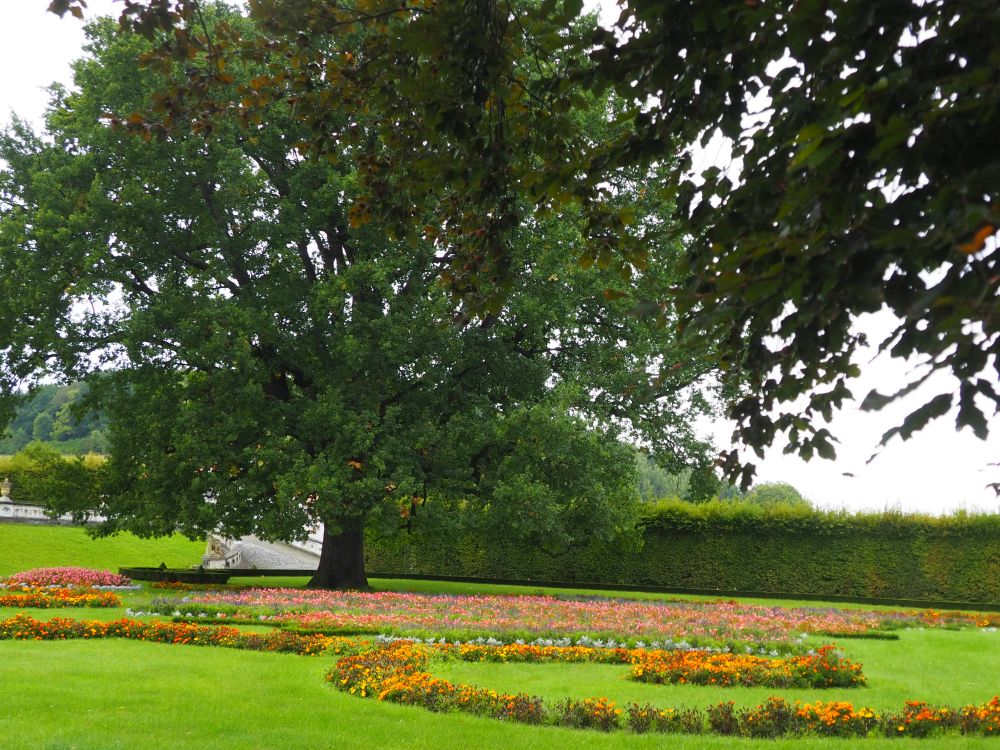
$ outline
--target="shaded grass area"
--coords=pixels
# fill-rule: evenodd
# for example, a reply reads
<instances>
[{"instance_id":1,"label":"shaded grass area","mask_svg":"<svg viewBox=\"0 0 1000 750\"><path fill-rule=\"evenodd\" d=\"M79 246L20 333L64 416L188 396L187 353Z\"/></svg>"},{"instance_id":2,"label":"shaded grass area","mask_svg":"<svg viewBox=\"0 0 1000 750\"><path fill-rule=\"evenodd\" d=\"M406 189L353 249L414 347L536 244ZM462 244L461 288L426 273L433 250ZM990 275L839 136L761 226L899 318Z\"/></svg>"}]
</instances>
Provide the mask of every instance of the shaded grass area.
<instances>
[{"instance_id":1,"label":"shaded grass area","mask_svg":"<svg viewBox=\"0 0 1000 750\"><path fill-rule=\"evenodd\" d=\"M110 537L93 539L80 527L40 526L0 523L0 576L6 576L22 570L39 567L64 566L79 566L117 571L118 567L132 565L158 565L162 562L169 567L186 567L199 564L204 550L204 542L194 541L179 536L157 539L144 539L125 533Z\"/></svg>"},{"instance_id":2,"label":"shaded grass area","mask_svg":"<svg viewBox=\"0 0 1000 750\"><path fill-rule=\"evenodd\" d=\"M632 702L669 706L703 707L722 701L733 701L740 706L755 706L775 695L804 702L841 700L882 710L900 709L906 700L921 700L933 704L961 705L984 702L1000 691L1000 633L980 631L905 630L898 641L851 641L838 644L851 660L861 662L868 683L864 687L841 689L791 689L645 684L626 679L629 670L627 666L588 664L577 665L472 663L448 660L436 662L430 671L451 681L487 686L503 692L524 692L553 700L605 696L622 706ZM825 641L811 637L810 642L819 645Z\"/></svg>"},{"instance_id":3,"label":"shaded grass area","mask_svg":"<svg viewBox=\"0 0 1000 750\"><path fill-rule=\"evenodd\" d=\"M604 735L598 732L522 726L456 714L435 714L416 708L377 703L333 691L321 678L331 659L121 641L69 642L0 642L0 684L4 684L5 710L0 713L2 746L11 750L46 749L107 750L111 748L288 748L362 747L432 749L468 747L555 750L563 748L730 748L735 741L719 737ZM996 739L952 737L932 740L866 740L865 748L996 748ZM795 750L857 747L855 742L831 739L739 741L740 748ZM565 671L586 693L604 682L574 665Z\"/></svg>"}]
</instances>

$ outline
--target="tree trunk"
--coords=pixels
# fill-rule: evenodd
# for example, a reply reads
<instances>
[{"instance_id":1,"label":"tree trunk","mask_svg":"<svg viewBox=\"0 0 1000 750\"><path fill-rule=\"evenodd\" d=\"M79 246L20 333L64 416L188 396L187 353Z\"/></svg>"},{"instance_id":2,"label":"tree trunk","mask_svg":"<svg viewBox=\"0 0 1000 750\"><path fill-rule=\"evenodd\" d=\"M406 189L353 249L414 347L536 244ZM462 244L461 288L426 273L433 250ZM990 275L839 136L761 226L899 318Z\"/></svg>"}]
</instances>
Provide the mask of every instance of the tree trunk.
<instances>
[{"instance_id":1,"label":"tree trunk","mask_svg":"<svg viewBox=\"0 0 1000 750\"><path fill-rule=\"evenodd\" d=\"M365 569L364 552L364 520L341 523L340 533L333 533L328 525L325 529L319 565L315 574L308 584L308 588L323 589L367 589L368 585Z\"/></svg>"}]
</instances>

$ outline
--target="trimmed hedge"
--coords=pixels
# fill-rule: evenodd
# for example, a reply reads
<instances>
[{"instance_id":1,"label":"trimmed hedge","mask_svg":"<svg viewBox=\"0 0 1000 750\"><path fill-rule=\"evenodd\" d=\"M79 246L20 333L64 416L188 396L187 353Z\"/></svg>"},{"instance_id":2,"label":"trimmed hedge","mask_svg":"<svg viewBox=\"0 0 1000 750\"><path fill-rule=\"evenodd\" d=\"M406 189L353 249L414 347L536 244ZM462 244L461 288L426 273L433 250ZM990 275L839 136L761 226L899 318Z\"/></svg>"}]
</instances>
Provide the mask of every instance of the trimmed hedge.
<instances>
[{"instance_id":1,"label":"trimmed hedge","mask_svg":"<svg viewBox=\"0 0 1000 750\"><path fill-rule=\"evenodd\" d=\"M103 464L105 458L92 454L78 457L64 456L45 445L31 444L24 450L12 456L0 456L0 479L9 478L12 484L11 499L18 503L47 507L49 497L58 496L94 497L98 471Z\"/></svg>"},{"instance_id":2,"label":"trimmed hedge","mask_svg":"<svg viewBox=\"0 0 1000 750\"><path fill-rule=\"evenodd\" d=\"M179 569L140 567L120 567L119 573L134 580L199 584L226 584L231 574L229 570L207 570L203 568Z\"/></svg>"},{"instance_id":3,"label":"trimmed hedge","mask_svg":"<svg viewBox=\"0 0 1000 750\"><path fill-rule=\"evenodd\" d=\"M614 584L674 588L871 598L1000 603L1000 515L960 513L939 517L891 512L855 514L788 507L763 508L743 503L717 502L698 504L667 501L645 508L640 524L642 543L596 543L555 557L501 538L467 533L452 540L421 541L414 537L369 538L366 551L368 569L394 573Z\"/></svg>"}]
</instances>

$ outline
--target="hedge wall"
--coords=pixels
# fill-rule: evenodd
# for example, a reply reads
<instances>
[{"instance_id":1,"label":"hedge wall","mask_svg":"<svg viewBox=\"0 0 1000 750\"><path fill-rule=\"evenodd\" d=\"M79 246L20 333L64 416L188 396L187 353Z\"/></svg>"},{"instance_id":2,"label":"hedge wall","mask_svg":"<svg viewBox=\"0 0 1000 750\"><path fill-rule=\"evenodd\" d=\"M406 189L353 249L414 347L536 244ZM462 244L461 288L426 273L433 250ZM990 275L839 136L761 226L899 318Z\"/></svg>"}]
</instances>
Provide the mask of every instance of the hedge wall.
<instances>
[{"instance_id":1,"label":"hedge wall","mask_svg":"<svg viewBox=\"0 0 1000 750\"><path fill-rule=\"evenodd\" d=\"M369 539L366 551L368 570L391 573L612 584L733 591L941 601L1000 603L1000 516L962 513L941 517L886 512L857 514L717 502L699 505L679 502L664 502L646 509L640 522L642 543L595 544L554 557L493 536L488 539L470 533L450 541L421 542L414 538Z\"/></svg>"}]
</instances>

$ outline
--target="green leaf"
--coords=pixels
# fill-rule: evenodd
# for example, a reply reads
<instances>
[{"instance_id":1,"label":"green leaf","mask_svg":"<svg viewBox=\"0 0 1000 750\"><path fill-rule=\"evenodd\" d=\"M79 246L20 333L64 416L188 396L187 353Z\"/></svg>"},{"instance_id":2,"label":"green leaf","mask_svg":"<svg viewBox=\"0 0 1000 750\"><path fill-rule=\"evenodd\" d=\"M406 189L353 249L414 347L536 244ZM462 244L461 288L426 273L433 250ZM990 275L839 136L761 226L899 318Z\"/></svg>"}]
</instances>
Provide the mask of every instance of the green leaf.
<instances>
[{"instance_id":1,"label":"green leaf","mask_svg":"<svg viewBox=\"0 0 1000 750\"><path fill-rule=\"evenodd\" d=\"M884 445L893 437L898 435L905 440L924 427L932 420L946 414L951 407L953 400L952 394L944 393L936 396L912 412L904 419L902 424L885 432L880 441L880 445Z\"/></svg>"},{"instance_id":2,"label":"green leaf","mask_svg":"<svg viewBox=\"0 0 1000 750\"><path fill-rule=\"evenodd\" d=\"M583 7L583 0L563 0L563 13L566 18L576 18L581 14Z\"/></svg>"},{"instance_id":3,"label":"green leaf","mask_svg":"<svg viewBox=\"0 0 1000 750\"><path fill-rule=\"evenodd\" d=\"M825 131L823 127L816 123L810 123L800 130L796 136L794 142L799 144L806 143L818 140L822 140L825 135Z\"/></svg>"}]
</instances>

